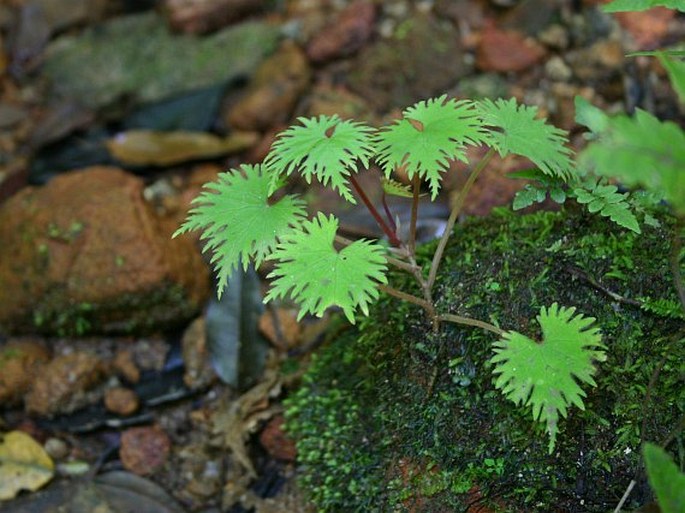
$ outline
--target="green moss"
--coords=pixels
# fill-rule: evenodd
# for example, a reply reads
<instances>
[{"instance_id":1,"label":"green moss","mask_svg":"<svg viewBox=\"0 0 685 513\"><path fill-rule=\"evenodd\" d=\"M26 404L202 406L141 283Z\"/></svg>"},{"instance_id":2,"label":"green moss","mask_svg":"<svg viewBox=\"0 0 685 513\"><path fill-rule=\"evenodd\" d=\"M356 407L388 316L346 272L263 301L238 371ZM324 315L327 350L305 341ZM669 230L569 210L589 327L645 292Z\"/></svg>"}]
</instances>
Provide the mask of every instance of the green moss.
<instances>
[{"instance_id":1,"label":"green moss","mask_svg":"<svg viewBox=\"0 0 685 513\"><path fill-rule=\"evenodd\" d=\"M32 318L21 320L20 324L31 322L37 332L48 334L84 336L94 333L129 334L139 334L156 331L161 324L170 328L182 325L195 315L200 307L189 299L181 285L169 283L161 286L145 294L140 292L118 296L110 301L97 303L79 302L67 308L62 307L68 302L64 297L64 289L52 289L31 312Z\"/></svg>"},{"instance_id":2,"label":"green moss","mask_svg":"<svg viewBox=\"0 0 685 513\"><path fill-rule=\"evenodd\" d=\"M421 310L389 298L382 299L370 317L321 351L306 374L302 387L289 401L288 427L297 439L304 484L322 511L462 511L474 498L470 485L478 484L484 504L502 500L513 511L602 512L613 509L640 467L640 445L643 440L663 441L671 436L670 450L683 454L683 436L677 429L685 410L685 349L682 319L633 304L641 296L673 303L675 298L668 260L672 220L661 215L662 229L646 227L640 237L595 216L570 212L517 216L501 209L489 218L473 220L458 228L439 276L436 293L439 310L489 320L503 327L538 337L535 316L543 305L575 306L582 314L596 317L608 349L608 360L599 367L596 388L588 390L585 412L574 407L563 422L555 453L548 456L544 426L533 423L530 413L505 400L493 387L490 363L492 334L447 323L435 335ZM647 481L641 478L629 499L626 510L649 501ZM432 245L421 249L423 258L433 254ZM395 285L406 278L396 275ZM658 368L658 379L649 385Z\"/></svg>"}]
</instances>

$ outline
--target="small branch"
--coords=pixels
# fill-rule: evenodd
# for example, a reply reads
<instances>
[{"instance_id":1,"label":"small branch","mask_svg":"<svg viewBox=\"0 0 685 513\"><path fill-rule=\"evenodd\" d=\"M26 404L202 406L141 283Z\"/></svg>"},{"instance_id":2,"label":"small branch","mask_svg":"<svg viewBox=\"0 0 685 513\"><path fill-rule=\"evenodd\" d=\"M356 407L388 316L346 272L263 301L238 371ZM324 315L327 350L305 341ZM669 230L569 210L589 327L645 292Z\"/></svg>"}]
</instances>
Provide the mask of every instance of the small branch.
<instances>
[{"instance_id":1,"label":"small branch","mask_svg":"<svg viewBox=\"0 0 685 513\"><path fill-rule=\"evenodd\" d=\"M504 336L505 331L487 322L453 314L442 314L438 316L438 320L476 327L495 333L499 336Z\"/></svg>"},{"instance_id":2,"label":"small branch","mask_svg":"<svg viewBox=\"0 0 685 513\"><path fill-rule=\"evenodd\" d=\"M389 264L390 264L413 275L414 275L416 268L415 264L408 263L393 257L389 256L385 256L385 257ZM335 235L335 242L336 242L343 246L348 246L355 242L351 240L339 235Z\"/></svg>"},{"instance_id":3,"label":"small branch","mask_svg":"<svg viewBox=\"0 0 685 513\"><path fill-rule=\"evenodd\" d=\"M619 513L621 510L632 490L636 484L636 482L633 478L630 482L613 513Z\"/></svg>"},{"instance_id":4,"label":"small branch","mask_svg":"<svg viewBox=\"0 0 685 513\"><path fill-rule=\"evenodd\" d=\"M383 219L376 208L371 202L357 181L353 174L349 175L349 180L355 190L364 204L376 221L378 225L388 238L391 244L398 247L402 244L396 234L387 224Z\"/></svg>"},{"instance_id":5,"label":"small branch","mask_svg":"<svg viewBox=\"0 0 685 513\"><path fill-rule=\"evenodd\" d=\"M413 256L415 253L416 235L420 189L420 178L418 174L415 174L413 181L413 193L411 213L409 236L408 245L409 251Z\"/></svg>"},{"instance_id":6,"label":"small branch","mask_svg":"<svg viewBox=\"0 0 685 513\"><path fill-rule=\"evenodd\" d=\"M395 297L409 302L420 306L426 310L431 311L433 310L433 306L425 300L411 294L406 293L393 288L393 287L382 284L378 286L379 290L380 290L390 295Z\"/></svg>"},{"instance_id":7,"label":"small branch","mask_svg":"<svg viewBox=\"0 0 685 513\"><path fill-rule=\"evenodd\" d=\"M573 267L567 267L568 272L587 282L588 284L604 293L614 300L621 303L629 304L634 306L641 307L643 303L639 301L622 296L612 291L581 270Z\"/></svg>"},{"instance_id":8,"label":"small branch","mask_svg":"<svg viewBox=\"0 0 685 513\"><path fill-rule=\"evenodd\" d=\"M495 154L495 150L491 147L486 154L471 173L458 195L449 217L444 231L434 255L429 274L428 281L428 286L431 290L436 279L439 266L442 259L445 248L450 237L455 223L463 207L467 195L474 183L476 179Z\"/></svg>"},{"instance_id":9,"label":"small branch","mask_svg":"<svg viewBox=\"0 0 685 513\"><path fill-rule=\"evenodd\" d=\"M677 220L675 228L671 251L671 256L670 260L675 287L682 307L685 312L685 287L680 262L680 254L682 250L682 240L681 233L685 226L685 217L680 216Z\"/></svg>"}]
</instances>

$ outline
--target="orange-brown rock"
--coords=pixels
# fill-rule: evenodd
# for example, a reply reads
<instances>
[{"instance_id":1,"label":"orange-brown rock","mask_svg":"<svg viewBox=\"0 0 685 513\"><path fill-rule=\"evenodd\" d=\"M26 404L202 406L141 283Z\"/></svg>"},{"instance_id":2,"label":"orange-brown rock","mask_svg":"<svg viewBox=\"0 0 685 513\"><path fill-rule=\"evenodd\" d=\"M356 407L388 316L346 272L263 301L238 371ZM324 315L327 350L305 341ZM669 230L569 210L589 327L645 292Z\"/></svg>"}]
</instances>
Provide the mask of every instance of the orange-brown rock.
<instances>
[{"instance_id":1,"label":"orange-brown rock","mask_svg":"<svg viewBox=\"0 0 685 513\"><path fill-rule=\"evenodd\" d=\"M140 403L138 397L134 391L130 389L122 387L116 387L105 390L104 403L107 410L118 415L126 416L131 414L138 410Z\"/></svg>"},{"instance_id":2,"label":"orange-brown rock","mask_svg":"<svg viewBox=\"0 0 685 513\"><path fill-rule=\"evenodd\" d=\"M503 30L493 27L488 27L483 32L476 53L476 66L483 71L510 72L519 72L527 69L538 63L546 55L543 47L533 40L514 30Z\"/></svg>"},{"instance_id":3,"label":"orange-brown rock","mask_svg":"<svg viewBox=\"0 0 685 513\"><path fill-rule=\"evenodd\" d=\"M88 402L87 393L105 378L105 364L96 356L86 352L74 352L58 356L49 362L36 377L30 390L25 398L25 406L28 411L36 414L49 416L58 413L67 413L73 411Z\"/></svg>"},{"instance_id":4,"label":"orange-brown rock","mask_svg":"<svg viewBox=\"0 0 685 513\"><path fill-rule=\"evenodd\" d=\"M242 130L254 130L263 131L269 128L287 121L297 101L309 85L311 74L307 60L302 50L292 42L286 42L277 52L261 64L249 86L245 95L235 105L231 106L227 114L227 120L231 127Z\"/></svg>"},{"instance_id":5,"label":"orange-brown rock","mask_svg":"<svg viewBox=\"0 0 685 513\"><path fill-rule=\"evenodd\" d=\"M76 333L128 333L153 330L185 321L196 314L209 292L208 271L190 236L170 239L178 222L159 217L143 197L144 181L115 167L94 167L60 175L44 186L25 188L0 206L0 330L12 332Z\"/></svg>"}]
</instances>

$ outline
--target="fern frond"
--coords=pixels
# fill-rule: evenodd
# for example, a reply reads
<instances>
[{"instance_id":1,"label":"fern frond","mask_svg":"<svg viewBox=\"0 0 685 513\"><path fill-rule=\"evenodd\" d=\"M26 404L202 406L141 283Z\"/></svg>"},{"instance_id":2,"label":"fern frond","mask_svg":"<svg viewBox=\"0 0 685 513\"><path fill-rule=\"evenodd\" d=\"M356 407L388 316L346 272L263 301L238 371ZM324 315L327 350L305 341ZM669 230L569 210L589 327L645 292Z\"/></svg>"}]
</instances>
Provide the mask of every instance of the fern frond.
<instances>
[{"instance_id":1,"label":"fern frond","mask_svg":"<svg viewBox=\"0 0 685 513\"><path fill-rule=\"evenodd\" d=\"M373 129L363 123L340 119L337 115L329 116L322 115L317 118L297 118L302 125L292 126L281 133L264 160L264 166L273 174L272 191L277 188L277 181L282 174L289 175L297 169L309 184L314 176L325 186L329 185L348 201L355 204L355 200L347 184L347 177L352 172L356 172L357 160L366 168L374 151L372 141Z\"/></svg>"},{"instance_id":2,"label":"fern frond","mask_svg":"<svg viewBox=\"0 0 685 513\"><path fill-rule=\"evenodd\" d=\"M381 245L365 240L358 240L338 252L333 245L339 221L333 216L327 217L321 213L315 219L303 222L301 230L293 230L286 235L268 259L277 261L276 267L267 277L275 279L264 301L290 296L300 307L298 319L309 313L321 316L329 306L339 306L349 321L354 324L354 314L357 307L368 316L368 305L379 297L378 284L388 283L385 274L387 269L386 250Z\"/></svg>"},{"instance_id":3,"label":"fern frond","mask_svg":"<svg viewBox=\"0 0 685 513\"><path fill-rule=\"evenodd\" d=\"M293 196L286 195L274 204L268 204L271 177L259 166L243 165L238 170L234 169L219 175L217 181L206 184L205 189L193 202L194 207L189 212L187 219L175 233L173 237L192 230L202 230L201 239L206 241L203 250L212 252L211 263L217 273L217 286L219 298L231 275L241 262L244 270L252 259L257 267L275 247L278 239L299 224L306 215L305 202Z\"/></svg>"},{"instance_id":4,"label":"fern frond","mask_svg":"<svg viewBox=\"0 0 685 513\"><path fill-rule=\"evenodd\" d=\"M568 139L565 131L548 124L542 119L537 118L538 111L536 107L517 104L515 98L509 100L499 99L494 102L488 99L480 100L476 105L478 111L482 117L485 125L492 127L488 143L495 148L502 157L510 153L518 154L529 159L542 171L546 174L567 180L575 175L571 158L572 152L570 148L566 146Z\"/></svg>"},{"instance_id":5,"label":"fern frond","mask_svg":"<svg viewBox=\"0 0 685 513\"><path fill-rule=\"evenodd\" d=\"M578 187L572 191L575 196L578 203L587 205L589 213L595 213L599 212L602 216L608 217L614 222L623 227L631 230L640 235L641 231L636 217L631 210L627 194L618 193L618 188L614 185L602 185L595 182L585 187Z\"/></svg>"},{"instance_id":6,"label":"fern frond","mask_svg":"<svg viewBox=\"0 0 685 513\"><path fill-rule=\"evenodd\" d=\"M387 178L383 175L381 178L381 185L384 192L388 195L400 197L411 198L413 197L413 192L410 186L397 181L391 178Z\"/></svg>"},{"instance_id":7,"label":"fern frond","mask_svg":"<svg viewBox=\"0 0 685 513\"><path fill-rule=\"evenodd\" d=\"M685 215L685 141L685 132L677 124L667 121L663 122L647 112L637 109L634 117L619 115L610 117L578 96L576 102L576 118L580 123L591 118L595 140L588 145L580 156L580 163L594 170L597 175L615 177L627 186L641 186L662 195L666 201L670 202L677 212Z\"/></svg>"},{"instance_id":8,"label":"fern frond","mask_svg":"<svg viewBox=\"0 0 685 513\"><path fill-rule=\"evenodd\" d=\"M494 384L505 396L519 405L530 406L535 420L545 423L549 438L549 452L553 451L558 431L559 414L566 417L568 407L573 404L584 410L583 398L586 394L580 387L578 382L596 386L592 376L596 370L592 362L605 360L599 329L591 326L596 319L575 315L575 308L560 308L555 302L548 310L543 306L537 318L542 330L543 341L537 342L519 333L510 331L494 344L495 355L490 360L495 367L493 373L499 375Z\"/></svg>"},{"instance_id":9,"label":"fern frond","mask_svg":"<svg viewBox=\"0 0 685 513\"><path fill-rule=\"evenodd\" d=\"M465 151L466 145L479 145L485 141L485 134L472 102L464 100L457 101L444 95L436 99L419 102L403 111L403 118L380 130L375 137L377 148L377 161L388 178L397 168L404 168L410 180L415 174L428 182L433 200L439 192L442 172L446 170L453 159L467 162Z\"/></svg>"}]
</instances>

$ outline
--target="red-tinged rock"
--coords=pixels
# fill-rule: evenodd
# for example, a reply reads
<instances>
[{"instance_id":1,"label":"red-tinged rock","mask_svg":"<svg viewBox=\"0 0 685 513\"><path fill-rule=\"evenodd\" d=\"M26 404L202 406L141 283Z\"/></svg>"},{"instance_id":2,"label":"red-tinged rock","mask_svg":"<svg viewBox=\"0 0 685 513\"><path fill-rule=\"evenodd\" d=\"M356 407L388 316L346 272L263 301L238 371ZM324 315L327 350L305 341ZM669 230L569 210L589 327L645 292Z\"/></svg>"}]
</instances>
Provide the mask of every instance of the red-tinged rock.
<instances>
[{"instance_id":1,"label":"red-tinged rock","mask_svg":"<svg viewBox=\"0 0 685 513\"><path fill-rule=\"evenodd\" d=\"M270 420L266 425L259 436L260 443L269 454L274 458L286 461L294 461L297 455L297 451L294 441L287 436L283 429L284 419L282 415L278 415Z\"/></svg>"},{"instance_id":2,"label":"red-tinged rock","mask_svg":"<svg viewBox=\"0 0 685 513\"><path fill-rule=\"evenodd\" d=\"M162 8L172 29L183 33L194 34L203 34L223 27L261 9L266 2L262 0L164 0Z\"/></svg>"},{"instance_id":3,"label":"red-tinged rock","mask_svg":"<svg viewBox=\"0 0 685 513\"><path fill-rule=\"evenodd\" d=\"M123 466L128 470L138 475L151 475L161 468L166 463L171 447L171 442L167 434L159 426L136 427L128 429L122 433L119 453Z\"/></svg>"},{"instance_id":4,"label":"red-tinged rock","mask_svg":"<svg viewBox=\"0 0 685 513\"><path fill-rule=\"evenodd\" d=\"M236 104L231 106L225 116L226 121L231 127L242 130L255 131L265 131L274 126L285 123L290 117L291 113L300 97L310 85L311 73L308 62L302 50L290 42L286 42L277 52L261 64L249 86L247 93Z\"/></svg>"},{"instance_id":5,"label":"red-tinged rock","mask_svg":"<svg viewBox=\"0 0 685 513\"><path fill-rule=\"evenodd\" d=\"M676 10L658 7L649 10L638 12L626 12L616 13L615 16L619 23L632 37L636 46L635 50L653 50L661 47L664 38L668 32L670 23L675 18Z\"/></svg>"},{"instance_id":6,"label":"red-tinged rock","mask_svg":"<svg viewBox=\"0 0 685 513\"><path fill-rule=\"evenodd\" d=\"M530 68L540 62L546 54L544 48L531 38L526 37L518 31L512 30L503 30L490 26L483 31L476 53L476 66L483 71L510 72L519 72Z\"/></svg>"},{"instance_id":7,"label":"red-tinged rock","mask_svg":"<svg viewBox=\"0 0 685 513\"><path fill-rule=\"evenodd\" d=\"M118 415L127 416L132 414L138 410L140 402L135 392L130 389L122 387L116 387L105 390L104 402L107 410Z\"/></svg>"},{"instance_id":8,"label":"red-tinged rock","mask_svg":"<svg viewBox=\"0 0 685 513\"><path fill-rule=\"evenodd\" d=\"M307 55L312 62L321 63L334 59L351 55L361 48L368 40L372 33L375 20L375 8L372 2L362 0L358 0L353 2L342 11L330 24L326 26L309 41L306 51Z\"/></svg>"},{"instance_id":9,"label":"red-tinged rock","mask_svg":"<svg viewBox=\"0 0 685 513\"><path fill-rule=\"evenodd\" d=\"M144 182L139 178L114 167L94 167L61 175L42 187L27 187L0 205L0 326L8 333L84 334L93 333L125 334L155 330L187 321L197 313L209 294L208 271L192 239L185 236L172 240L171 235L178 226L178 220L160 216L143 197Z\"/></svg>"},{"instance_id":10,"label":"red-tinged rock","mask_svg":"<svg viewBox=\"0 0 685 513\"><path fill-rule=\"evenodd\" d=\"M25 404L27 411L41 415L49 416L59 413L68 413L75 410L89 402L88 392L104 380L106 367L100 358L93 354L79 351L58 356L49 362L36 377L30 390L25 398Z\"/></svg>"}]
</instances>

